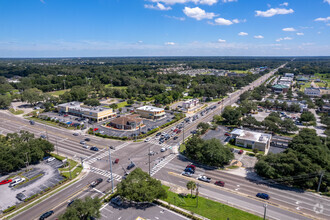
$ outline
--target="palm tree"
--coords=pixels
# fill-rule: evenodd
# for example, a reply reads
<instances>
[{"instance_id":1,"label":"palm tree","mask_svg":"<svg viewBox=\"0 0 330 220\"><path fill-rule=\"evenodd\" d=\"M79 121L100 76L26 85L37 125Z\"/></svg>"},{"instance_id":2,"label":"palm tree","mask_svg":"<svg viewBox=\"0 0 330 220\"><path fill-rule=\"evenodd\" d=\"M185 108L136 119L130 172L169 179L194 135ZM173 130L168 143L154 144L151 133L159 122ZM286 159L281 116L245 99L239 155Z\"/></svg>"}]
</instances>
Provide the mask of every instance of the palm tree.
<instances>
[{"instance_id":1,"label":"palm tree","mask_svg":"<svg viewBox=\"0 0 330 220\"><path fill-rule=\"evenodd\" d=\"M191 198L192 196L192 191L196 189L196 187L197 187L195 182L194 181L190 181L186 183L188 184L186 186L188 190L191 190Z\"/></svg>"}]
</instances>

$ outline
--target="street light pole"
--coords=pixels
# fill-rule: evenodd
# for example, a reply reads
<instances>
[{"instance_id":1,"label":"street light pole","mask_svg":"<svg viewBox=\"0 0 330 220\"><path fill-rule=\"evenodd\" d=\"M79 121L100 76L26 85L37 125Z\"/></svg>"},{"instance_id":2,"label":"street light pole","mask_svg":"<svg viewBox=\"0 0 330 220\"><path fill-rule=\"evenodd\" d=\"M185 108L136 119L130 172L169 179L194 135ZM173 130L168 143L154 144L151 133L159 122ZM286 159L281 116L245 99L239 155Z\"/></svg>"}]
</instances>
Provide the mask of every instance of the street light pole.
<instances>
[{"instance_id":1,"label":"street light pole","mask_svg":"<svg viewBox=\"0 0 330 220\"><path fill-rule=\"evenodd\" d=\"M184 144L184 126L183 129L183 137L182 144Z\"/></svg>"},{"instance_id":2,"label":"street light pole","mask_svg":"<svg viewBox=\"0 0 330 220\"><path fill-rule=\"evenodd\" d=\"M69 163L67 156L66 159L69 164L69 167L70 179L72 179L71 171L71 167L70 164L71 166L70 161Z\"/></svg>"},{"instance_id":3,"label":"street light pole","mask_svg":"<svg viewBox=\"0 0 330 220\"><path fill-rule=\"evenodd\" d=\"M320 188L320 187L324 173L324 171L321 171L319 182L317 190L318 193Z\"/></svg>"},{"instance_id":4,"label":"street light pole","mask_svg":"<svg viewBox=\"0 0 330 220\"><path fill-rule=\"evenodd\" d=\"M113 179L112 166L111 153L110 146L109 148L109 157L110 167L111 179L112 189L112 193L114 193L114 186Z\"/></svg>"},{"instance_id":5,"label":"street light pole","mask_svg":"<svg viewBox=\"0 0 330 220\"><path fill-rule=\"evenodd\" d=\"M151 155L150 150L150 144L149 147L148 157L149 169L149 176L151 176L151 172L150 163L150 155L151 157L150 153Z\"/></svg>"},{"instance_id":6,"label":"street light pole","mask_svg":"<svg viewBox=\"0 0 330 220\"><path fill-rule=\"evenodd\" d=\"M267 204L264 204L264 218L262 219L266 220L266 216Z\"/></svg>"}]
</instances>

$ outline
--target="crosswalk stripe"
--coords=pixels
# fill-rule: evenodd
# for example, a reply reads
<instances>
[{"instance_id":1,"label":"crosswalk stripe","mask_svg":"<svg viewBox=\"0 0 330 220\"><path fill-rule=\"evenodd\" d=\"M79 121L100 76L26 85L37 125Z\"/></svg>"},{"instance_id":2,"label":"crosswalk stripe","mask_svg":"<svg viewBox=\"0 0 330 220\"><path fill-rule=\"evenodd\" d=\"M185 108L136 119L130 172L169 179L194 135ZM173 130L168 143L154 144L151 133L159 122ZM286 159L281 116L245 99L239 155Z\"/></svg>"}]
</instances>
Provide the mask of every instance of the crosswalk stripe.
<instances>
[{"instance_id":1,"label":"crosswalk stripe","mask_svg":"<svg viewBox=\"0 0 330 220\"><path fill-rule=\"evenodd\" d=\"M178 155L174 154L171 154L162 161L156 165L156 166L152 168L151 172L151 176L153 176L155 174L161 169L165 166Z\"/></svg>"}]
</instances>

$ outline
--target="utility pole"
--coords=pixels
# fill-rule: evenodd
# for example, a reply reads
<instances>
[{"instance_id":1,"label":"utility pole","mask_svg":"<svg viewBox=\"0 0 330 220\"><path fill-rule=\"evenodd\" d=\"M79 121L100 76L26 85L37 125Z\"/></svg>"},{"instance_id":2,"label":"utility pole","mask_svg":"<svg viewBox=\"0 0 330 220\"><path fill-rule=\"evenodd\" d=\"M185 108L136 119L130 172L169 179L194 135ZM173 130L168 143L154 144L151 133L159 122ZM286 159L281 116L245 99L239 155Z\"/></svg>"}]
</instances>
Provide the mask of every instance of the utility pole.
<instances>
[{"instance_id":1,"label":"utility pole","mask_svg":"<svg viewBox=\"0 0 330 220\"><path fill-rule=\"evenodd\" d=\"M109 157L110 167L111 179L112 189L112 193L114 193L114 184L113 179L112 166L111 153L110 146L109 148Z\"/></svg>"},{"instance_id":2,"label":"utility pole","mask_svg":"<svg viewBox=\"0 0 330 220\"><path fill-rule=\"evenodd\" d=\"M148 159L149 167L149 176L151 176L151 172L150 163L150 155L151 157L150 153L151 155L150 150L150 144L149 146L149 150L148 155L149 161Z\"/></svg>"},{"instance_id":3,"label":"utility pole","mask_svg":"<svg viewBox=\"0 0 330 220\"><path fill-rule=\"evenodd\" d=\"M57 155L59 155L58 150L57 137L56 135L55 140L55 146L57 151Z\"/></svg>"},{"instance_id":4,"label":"utility pole","mask_svg":"<svg viewBox=\"0 0 330 220\"><path fill-rule=\"evenodd\" d=\"M184 126L183 129L183 137L182 144L184 144Z\"/></svg>"},{"instance_id":5,"label":"utility pole","mask_svg":"<svg viewBox=\"0 0 330 220\"><path fill-rule=\"evenodd\" d=\"M321 185L321 184L324 173L324 171L321 171L319 182L317 190L318 193Z\"/></svg>"},{"instance_id":6,"label":"utility pole","mask_svg":"<svg viewBox=\"0 0 330 220\"><path fill-rule=\"evenodd\" d=\"M197 208L198 206L198 202L199 188L199 183L197 183L196 195L197 199Z\"/></svg>"},{"instance_id":7,"label":"utility pole","mask_svg":"<svg viewBox=\"0 0 330 220\"><path fill-rule=\"evenodd\" d=\"M48 135L48 131L46 123L45 126L46 134L47 142L49 140Z\"/></svg>"},{"instance_id":8,"label":"utility pole","mask_svg":"<svg viewBox=\"0 0 330 220\"><path fill-rule=\"evenodd\" d=\"M264 204L264 218L262 219L266 220L266 216L267 204Z\"/></svg>"}]
</instances>

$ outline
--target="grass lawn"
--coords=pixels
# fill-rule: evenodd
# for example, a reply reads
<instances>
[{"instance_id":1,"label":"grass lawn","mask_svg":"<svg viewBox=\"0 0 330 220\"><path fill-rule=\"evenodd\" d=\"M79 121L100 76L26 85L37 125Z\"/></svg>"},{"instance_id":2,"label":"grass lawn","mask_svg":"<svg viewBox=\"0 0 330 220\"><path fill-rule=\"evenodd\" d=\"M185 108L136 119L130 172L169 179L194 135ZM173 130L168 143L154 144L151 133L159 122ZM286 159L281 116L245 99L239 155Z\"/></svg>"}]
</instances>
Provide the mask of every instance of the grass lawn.
<instances>
[{"instance_id":1,"label":"grass lawn","mask_svg":"<svg viewBox=\"0 0 330 220\"><path fill-rule=\"evenodd\" d=\"M127 101L125 101L123 102L117 103L119 109L120 108L125 107L127 104L128 106Z\"/></svg>"},{"instance_id":2,"label":"grass lawn","mask_svg":"<svg viewBox=\"0 0 330 220\"><path fill-rule=\"evenodd\" d=\"M252 220L263 219L257 216L226 205L218 202L201 197L198 198L198 207L197 204L197 198L193 197L192 199L189 195L185 197L179 197L179 195L168 190L166 186L168 197L165 201L170 203L179 207L213 220L224 220L228 219L233 220Z\"/></svg>"},{"instance_id":3,"label":"grass lawn","mask_svg":"<svg viewBox=\"0 0 330 220\"><path fill-rule=\"evenodd\" d=\"M16 110L16 111L12 108L9 109L9 110L12 114L17 115L23 114L25 112L22 110Z\"/></svg>"},{"instance_id":4,"label":"grass lawn","mask_svg":"<svg viewBox=\"0 0 330 220\"><path fill-rule=\"evenodd\" d=\"M321 88L326 87L327 84L322 82L318 82L314 83L319 87L323 87ZM329 88L329 83L328 86Z\"/></svg>"},{"instance_id":5,"label":"grass lawn","mask_svg":"<svg viewBox=\"0 0 330 220\"><path fill-rule=\"evenodd\" d=\"M251 149L246 148L237 146L235 145L233 145L229 143L227 143L226 146L228 146L230 148L240 149L245 151L252 152L253 154L253 150ZM263 151L259 151L258 154L262 154L263 156L264 152Z\"/></svg>"},{"instance_id":6,"label":"grass lawn","mask_svg":"<svg viewBox=\"0 0 330 220\"><path fill-rule=\"evenodd\" d=\"M60 168L57 170L62 171L69 171L69 166L71 169L74 168L78 163L77 162L70 159L68 159L68 160L70 164L71 165L64 168Z\"/></svg>"},{"instance_id":7,"label":"grass lawn","mask_svg":"<svg viewBox=\"0 0 330 220\"><path fill-rule=\"evenodd\" d=\"M79 175L82 170L83 169L81 165L78 166L78 167L71 172L72 178L73 179L77 176ZM70 178L70 172L64 172L66 173L62 173L60 174L66 177L66 178Z\"/></svg>"},{"instance_id":8,"label":"grass lawn","mask_svg":"<svg viewBox=\"0 0 330 220\"><path fill-rule=\"evenodd\" d=\"M184 153L183 152L186 148L185 144L181 144L180 147L180 153Z\"/></svg>"},{"instance_id":9,"label":"grass lawn","mask_svg":"<svg viewBox=\"0 0 330 220\"><path fill-rule=\"evenodd\" d=\"M67 89L65 90L61 90L50 92L47 93L50 94L54 96L58 96L57 97L64 94L66 92L71 90Z\"/></svg>"},{"instance_id":10,"label":"grass lawn","mask_svg":"<svg viewBox=\"0 0 330 220\"><path fill-rule=\"evenodd\" d=\"M311 82L307 82L303 85L301 85L300 90L301 91L303 92L305 88L310 87L311 86Z\"/></svg>"},{"instance_id":11,"label":"grass lawn","mask_svg":"<svg viewBox=\"0 0 330 220\"><path fill-rule=\"evenodd\" d=\"M246 73L249 71L245 70L230 70L230 72L235 72L239 74L242 73Z\"/></svg>"}]
</instances>

